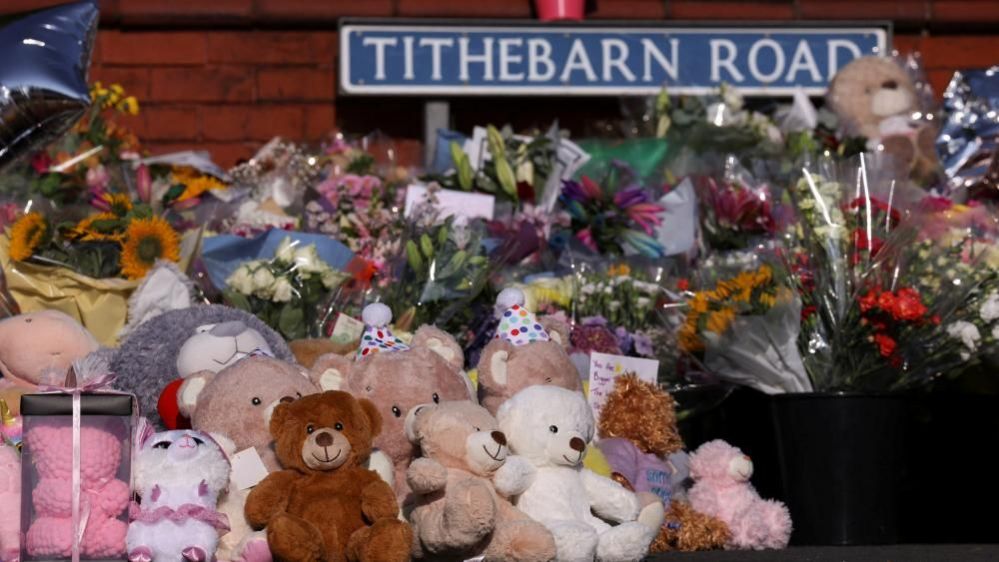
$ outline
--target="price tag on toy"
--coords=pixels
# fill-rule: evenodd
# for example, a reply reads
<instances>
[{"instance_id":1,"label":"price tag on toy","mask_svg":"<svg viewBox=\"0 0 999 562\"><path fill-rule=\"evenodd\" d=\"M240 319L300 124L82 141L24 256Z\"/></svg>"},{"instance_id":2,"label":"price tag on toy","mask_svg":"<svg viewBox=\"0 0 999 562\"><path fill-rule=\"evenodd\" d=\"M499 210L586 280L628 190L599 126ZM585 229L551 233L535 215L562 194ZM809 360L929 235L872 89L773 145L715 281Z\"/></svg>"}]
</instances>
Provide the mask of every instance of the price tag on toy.
<instances>
[{"instance_id":1,"label":"price tag on toy","mask_svg":"<svg viewBox=\"0 0 999 562\"><path fill-rule=\"evenodd\" d=\"M255 448L252 447L238 452L231 457L231 480L238 490L242 491L253 487L261 481L267 476L268 472Z\"/></svg>"}]
</instances>

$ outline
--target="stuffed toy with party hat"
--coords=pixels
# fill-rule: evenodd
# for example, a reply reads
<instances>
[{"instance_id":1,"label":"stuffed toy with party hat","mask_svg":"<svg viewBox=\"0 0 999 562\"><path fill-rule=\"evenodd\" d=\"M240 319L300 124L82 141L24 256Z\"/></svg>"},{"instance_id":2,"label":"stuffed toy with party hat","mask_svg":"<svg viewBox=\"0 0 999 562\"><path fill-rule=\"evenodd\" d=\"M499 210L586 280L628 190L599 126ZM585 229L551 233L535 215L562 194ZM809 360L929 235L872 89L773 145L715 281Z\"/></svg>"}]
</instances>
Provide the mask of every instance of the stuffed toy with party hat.
<instances>
[{"instance_id":1,"label":"stuffed toy with party hat","mask_svg":"<svg viewBox=\"0 0 999 562\"><path fill-rule=\"evenodd\" d=\"M484 555L485 559L515 562L547 562L555 557L554 539L546 528L528 517L495 491L492 478L508 462L515 462L518 458L509 456L506 439L494 417L480 406L468 400L420 406L407 419L406 433L424 454L410 465L407 476L410 485L417 498L409 515L417 539L415 557L436 560L464 560Z\"/></svg>"},{"instance_id":2,"label":"stuffed toy with party hat","mask_svg":"<svg viewBox=\"0 0 999 562\"><path fill-rule=\"evenodd\" d=\"M731 533L730 539L725 544L726 549L778 549L787 547L792 530L792 522L786 506L778 501L762 499L749 481L753 471L752 460L737 448L721 440L715 440L702 445L691 455L690 462L691 475L695 482L688 493L692 507L698 511L718 518L726 523Z\"/></svg>"},{"instance_id":3,"label":"stuffed toy with party hat","mask_svg":"<svg viewBox=\"0 0 999 562\"><path fill-rule=\"evenodd\" d=\"M497 296L496 313L499 323L495 338L484 348L477 366L479 399L482 405L495 415L501 404L522 389L534 385L552 385L576 391L581 389L580 377L567 352L570 344L568 325L552 318L538 318L524 307L525 296L521 290L514 288L506 288Z\"/></svg>"},{"instance_id":4,"label":"stuffed toy with party hat","mask_svg":"<svg viewBox=\"0 0 999 562\"><path fill-rule=\"evenodd\" d=\"M647 501L661 501L666 509L666 521L650 548L653 553L674 550L690 551L722 548L730 536L727 525L720 519L694 511L686 500L685 484L687 460L683 441L679 433L673 397L655 384L643 381L632 373L616 378L613 389L601 410L598 432L600 439L598 445L610 463L614 479L626 487L634 490Z\"/></svg>"},{"instance_id":5,"label":"stuffed toy with party hat","mask_svg":"<svg viewBox=\"0 0 999 562\"><path fill-rule=\"evenodd\" d=\"M207 434L190 430L181 430L153 433L151 426L140 422L137 436L134 472L134 482L137 494L141 497L141 504L132 503L131 520L126 538L129 562L207 562L214 558L220 533L229 531L228 518L216 510L219 495L229 484L230 464L219 444Z\"/></svg>"},{"instance_id":6,"label":"stuffed toy with party hat","mask_svg":"<svg viewBox=\"0 0 999 562\"><path fill-rule=\"evenodd\" d=\"M73 362L83 358L99 349L99 344L90 332L70 316L55 310L47 310L13 316L0 321L0 388L18 387L28 392L36 392L39 385L59 385L64 381Z\"/></svg>"},{"instance_id":7,"label":"stuffed toy with party hat","mask_svg":"<svg viewBox=\"0 0 999 562\"><path fill-rule=\"evenodd\" d=\"M474 392L470 381L462 370L464 360L463 351L452 336L432 326L427 325L419 327L408 345L393 334L389 326L392 316L387 306L376 302L365 307L362 316L366 326L359 348L352 359L335 353L319 357L313 369L323 387L349 391L356 397L368 399L376 406L383 420L383 430L375 439L374 445L393 461L395 488L400 503L406 504L409 490L405 473L418 450L407 438L404 429L406 417L413 408L421 404L460 400L474 400Z\"/></svg>"},{"instance_id":8,"label":"stuffed toy with party hat","mask_svg":"<svg viewBox=\"0 0 999 562\"><path fill-rule=\"evenodd\" d=\"M402 562L409 560L414 536L408 524L398 519L398 506L393 489L375 473L365 468L374 438L381 430L381 416L372 402L341 391L329 391L279 404L274 410L270 425L277 456L284 470L270 474L249 493L245 511L248 520L255 529L266 529L268 543L275 559L290 562L306 562L347 560L361 562Z\"/></svg>"},{"instance_id":9,"label":"stuffed toy with party hat","mask_svg":"<svg viewBox=\"0 0 999 562\"><path fill-rule=\"evenodd\" d=\"M592 409L581 393L550 385L534 385L522 390L501 405L497 418L512 453L525 459L530 469L519 479L497 478L497 488L502 494L515 497L515 505L530 517L546 526L553 533L559 562L610 561L637 561L645 556L663 521L663 504L649 504L643 508L635 494L608 478L599 476L581 466L587 444L594 436L594 419Z\"/></svg>"}]
</instances>

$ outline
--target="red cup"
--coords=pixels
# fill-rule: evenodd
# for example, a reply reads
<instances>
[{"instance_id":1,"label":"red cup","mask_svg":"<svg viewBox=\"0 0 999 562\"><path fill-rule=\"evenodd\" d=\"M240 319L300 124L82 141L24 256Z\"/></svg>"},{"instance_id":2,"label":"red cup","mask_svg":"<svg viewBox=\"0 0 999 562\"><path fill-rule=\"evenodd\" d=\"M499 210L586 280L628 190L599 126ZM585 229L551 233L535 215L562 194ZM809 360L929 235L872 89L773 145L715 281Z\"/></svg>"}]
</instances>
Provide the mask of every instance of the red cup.
<instances>
[{"instance_id":1,"label":"red cup","mask_svg":"<svg viewBox=\"0 0 999 562\"><path fill-rule=\"evenodd\" d=\"M538 14L539 20L544 21L569 20L582 20L584 15L585 0L535 0L535 4Z\"/></svg>"}]
</instances>

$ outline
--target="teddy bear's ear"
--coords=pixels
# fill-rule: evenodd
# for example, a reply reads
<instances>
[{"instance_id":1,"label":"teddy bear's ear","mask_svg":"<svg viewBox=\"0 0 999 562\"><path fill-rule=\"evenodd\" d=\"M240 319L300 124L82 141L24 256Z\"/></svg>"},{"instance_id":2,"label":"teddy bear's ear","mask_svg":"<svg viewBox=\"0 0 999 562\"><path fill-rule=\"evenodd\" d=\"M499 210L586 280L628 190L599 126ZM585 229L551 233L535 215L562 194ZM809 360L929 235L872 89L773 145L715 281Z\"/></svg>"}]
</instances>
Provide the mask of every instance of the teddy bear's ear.
<instances>
[{"instance_id":1,"label":"teddy bear's ear","mask_svg":"<svg viewBox=\"0 0 999 562\"><path fill-rule=\"evenodd\" d=\"M205 370L193 374L186 378L178 391L177 396L178 409L187 418L192 418L197 405L200 394L214 377L215 373Z\"/></svg>"},{"instance_id":2,"label":"teddy bear's ear","mask_svg":"<svg viewBox=\"0 0 999 562\"><path fill-rule=\"evenodd\" d=\"M464 356L461 348L453 337L449 334L435 327L428 325L423 325L415 333L410 347L417 348L426 348L432 350L443 358L455 369L462 369L464 365Z\"/></svg>"},{"instance_id":3,"label":"teddy bear's ear","mask_svg":"<svg viewBox=\"0 0 999 562\"><path fill-rule=\"evenodd\" d=\"M568 350L570 346L570 329L569 325L562 321L552 317L541 317L539 322L548 334L551 340L561 345L563 349Z\"/></svg>"},{"instance_id":4,"label":"teddy bear's ear","mask_svg":"<svg viewBox=\"0 0 999 562\"><path fill-rule=\"evenodd\" d=\"M309 377L322 391L337 390L347 390L347 380L353 366L353 360L336 353L330 353L318 357L309 372Z\"/></svg>"},{"instance_id":5,"label":"teddy bear's ear","mask_svg":"<svg viewBox=\"0 0 999 562\"><path fill-rule=\"evenodd\" d=\"M286 424L291 415L291 404L294 402L287 402L281 401L274 409L271 415L268 429L270 434L274 436L278 435L282 426Z\"/></svg>"},{"instance_id":6,"label":"teddy bear's ear","mask_svg":"<svg viewBox=\"0 0 999 562\"><path fill-rule=\"evenodd\" d=\"M372 429L372 437L376 436L380 434L382 427L382 418L374 403L366 399L362 398L358 400L360 408L368 419Z\"/></svg>"},{"instance_id":7,"label":"teddy bear's ear","mask_svg":"<svg viewBox=\"0 0 999 562\"><path fill-rule=\"evenodd\" d=\"M495 387L505 387L508 383L508 361L514 346L505 340L497 339L489 343L484 350L478 364L478 373L480 380L480 386L483 384Z\"/></svg>"}]
</instances>

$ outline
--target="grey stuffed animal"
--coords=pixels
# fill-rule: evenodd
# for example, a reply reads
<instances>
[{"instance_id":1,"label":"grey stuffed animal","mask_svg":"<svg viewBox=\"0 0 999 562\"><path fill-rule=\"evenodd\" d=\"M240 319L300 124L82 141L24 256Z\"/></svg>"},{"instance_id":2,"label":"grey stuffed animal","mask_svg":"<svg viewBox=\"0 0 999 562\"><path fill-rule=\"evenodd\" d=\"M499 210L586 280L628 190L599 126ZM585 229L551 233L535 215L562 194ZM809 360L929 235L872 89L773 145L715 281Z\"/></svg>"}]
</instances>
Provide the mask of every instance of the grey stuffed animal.
<instances>
[{"instance_id":1,"label":"grey stuffed animal","mask_svg":"<svg viewBox=\"0 0 999 562\"><path fill-rule=\"evenodd\" d=\"M108 361L116 377L114 385L117 389L135 394L139 399L140 412L163 427L158 415L154 415L160 395L168 384L178 378L177 365L178 355L184 343L196 333L197 328L211 324L220 325L224 323L227 336L241 323L248 329L257 331L262 335L276 358L291 362L296 361L288 346L281 336L253 315L243 311L221 305L198 305L192 307L164 312L148 320L137 327L123 340L117 349L103 350L97 353L109 355Z\"/></svg>"}]
</instances>

